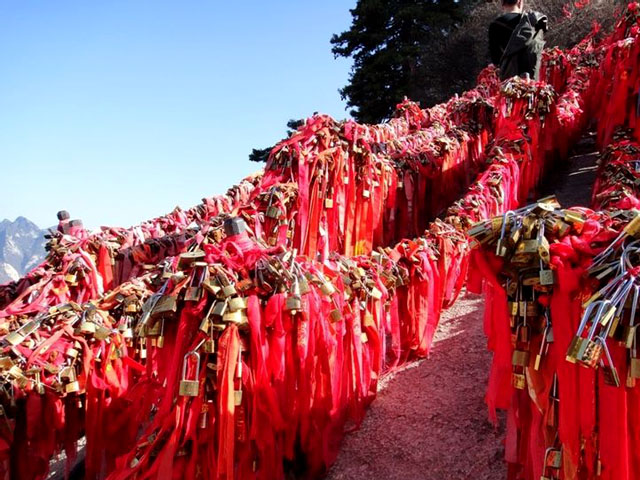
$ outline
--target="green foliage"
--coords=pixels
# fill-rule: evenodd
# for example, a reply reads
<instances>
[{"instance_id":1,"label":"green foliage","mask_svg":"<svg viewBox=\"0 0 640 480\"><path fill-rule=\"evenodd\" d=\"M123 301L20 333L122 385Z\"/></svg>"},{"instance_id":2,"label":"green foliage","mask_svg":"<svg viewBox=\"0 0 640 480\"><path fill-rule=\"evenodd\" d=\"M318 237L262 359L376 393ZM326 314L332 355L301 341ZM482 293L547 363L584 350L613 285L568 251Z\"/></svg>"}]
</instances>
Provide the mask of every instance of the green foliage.
<instances>
[{"instance_id":1,"label":"green foliage","mask_svg":"<svg viewBox=\"0 0 640 480\"><path fill-rule=\"evenodd\" d=\"M268 148L258 149L254 148L249 155L249 160L255 162L266 162L273 147L266 147ZM287 123L287 136L291 136L298 128L304 124L304 120L300 119L296 120L291 118Z\"/></svg>"},{"instance_id":2,"label":"green foliage","mask_svg":"<svg viewBox=\"0 0 640 480\"><path fill-rule=\"evenodd\" d=\"M419 78L424 67L424 45L444 37L467 17L468 6L477 2L472 0L359 0L351 12L353 19L349 30L333 36L331 40L334 56L352 57L354 61L349 84L339 91L351 109L351 114L360 122L374 123L390 116L395 106L406 96L419 101L422 97Z\"/></svg>"}]
</instances>

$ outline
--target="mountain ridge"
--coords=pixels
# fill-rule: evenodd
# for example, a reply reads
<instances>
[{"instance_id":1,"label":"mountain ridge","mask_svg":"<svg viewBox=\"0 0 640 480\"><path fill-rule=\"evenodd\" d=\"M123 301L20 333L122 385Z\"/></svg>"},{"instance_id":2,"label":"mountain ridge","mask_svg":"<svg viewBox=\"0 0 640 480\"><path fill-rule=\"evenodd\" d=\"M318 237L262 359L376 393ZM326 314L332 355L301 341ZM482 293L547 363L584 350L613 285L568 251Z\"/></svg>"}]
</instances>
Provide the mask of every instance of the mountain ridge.
<instances>
[{"instance_id":1,"label":"mountain ridge","mask_svg":"<svg viewBox=\"0 0 640 480\"><path fill-rule=\"evenodd\" d=\"M40 263L47 256L44 248L46 241L44 236L48 231L41 228L24 216L19 216L13 221L6 219L0 220L0 284L7 283L18 279Z\"/></svg>"}]
</instances>

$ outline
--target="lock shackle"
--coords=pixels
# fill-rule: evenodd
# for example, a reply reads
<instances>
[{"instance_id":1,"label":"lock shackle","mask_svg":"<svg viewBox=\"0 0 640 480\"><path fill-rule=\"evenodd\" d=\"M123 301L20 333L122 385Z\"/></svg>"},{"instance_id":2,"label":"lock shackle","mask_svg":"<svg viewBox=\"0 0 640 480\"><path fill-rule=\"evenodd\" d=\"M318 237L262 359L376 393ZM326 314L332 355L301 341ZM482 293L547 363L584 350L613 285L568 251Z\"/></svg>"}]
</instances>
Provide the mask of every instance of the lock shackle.
<instances>
[{"instance_id":1,"label":"lock shackle","mask_svg":"<svg viewBox=\"0 0 640 480\"><path fill-rule=\"evenodd\" d=\"M196 368L195 379L197 379L199 374L200 368L200 356L196 349L200 347L195 347L197 348L186 353L183 359L182 376L182 380L187 380L187 373L188 361L191 357L195 357L196 361ZM204 338L200 343L201 346L204 342Z\"/></svg>"},{"instance_id":2,"label":"lock shackle","mask_svg":"<svg viewBox=\"0 0 640 480\"><path fill-rule=\"evenodd\" d=\"M608 365L613 369L615 369L615 366L609 350L608 345L606 339L597 338L596 341L597 341L602 345L602 349L604 353L604 358L603 357L601 357L599 362L600 366L605 366L605 364L604 359L605 358Z\"/></svg>"},{"instance_id":3,"label":"lock shackle","mask_svg":"<svg viewBox=\"0 0 640 480\"><path fill-rule=\"evenodd\" d=\"M629 258L630 254L634 253L638 253L640 250L640 240L634 240L627 245L623 245L623 246L620 258L620 267L623 272L625 272L629 269L635 268L634 267Z\"/></svg>"},{"instance_id":4,"label":"lock shackle","mask_svg":"<svg viewBox=\"0 0 640 480\"><path fill-rule=\"evenodd\" d=\"M600 318L601 320L603 310L608 306L611 305L611 300L606 299L599 302L600 304L593 319L591 327L588 333L587 340L592 340L595 334L597 328L600 324Z\"/></svg>"},{"instance_id":5,"label":"lock shackle","mask_svg":"<svg viewBox=\"0 0 640 480\"><path fill-rule=\"evenodd\" d=\"M594 309L598 306L599 307L605 301L599 300L591 303L586 307L579 325L578 329L576 333L579 337L582 334Z\"/></svg>"},{"instance_id":6,"label":"lock shackle","mask_svg":"<svg viewBox=\"0 0 640 480\"><path fill-rule=\"evenodd\" d=\"M634 293L633 293L631 310L630 319L630 326L634 327L635 323L635 316L637 312L638 302L640 298L640 286L634 284L633 287Z\"/></svg>"},{"instance_id":7,"label":"lock shackle","mask_svg":"<svg viewBox=\"0 0 640 480\"><path fill-rule=\"evenodd\" d=\"M516 217L516 213L511 210L507 210L503 215L502 219L501 234L500 239L504 239L506 233L506 229L507 221L509 217Z\"/></svg>"},{"instance_id":8,"label":"lock shackle","mask_svg":"<svg viewBox=\"0 0 640 480\"><path fill-rule=\"evenodd\" d=\"M545 231L545 225L544 221L538 221L538 231L536 237L539 244L541 242L543 237L544 237Z\"/></svg>"}]
</instances>

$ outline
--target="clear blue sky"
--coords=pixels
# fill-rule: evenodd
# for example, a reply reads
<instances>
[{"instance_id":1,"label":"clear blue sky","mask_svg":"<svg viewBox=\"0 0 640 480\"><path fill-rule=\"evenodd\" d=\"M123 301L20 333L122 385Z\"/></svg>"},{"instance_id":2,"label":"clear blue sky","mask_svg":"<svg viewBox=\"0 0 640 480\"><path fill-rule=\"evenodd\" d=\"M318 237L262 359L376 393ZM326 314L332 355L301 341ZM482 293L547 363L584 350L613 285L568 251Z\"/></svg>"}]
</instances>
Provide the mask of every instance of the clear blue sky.
<instances>
[{"instance_id":1,"label":"clear blue sky","mask_svg":"<svg viewBox=\"0 0 640 480\"><path fill-rule=\"evenodd\" d=\"M127 226L170 211L176 205L187 207L197 204L202 197L219 193L262 166L246 160L253 147L266 147L284 137L287 119L306 117L317 111L342 119L348 115L337 90L347 82L351 61L332 57L329 41L332 34L348 29L355 0L290 1L208 1L128 0L95 2L0 0L0 219L24 215L42 227L54 224L56 211L64 207L88 226L111 225Z\"/></svg>"}]
</instances>

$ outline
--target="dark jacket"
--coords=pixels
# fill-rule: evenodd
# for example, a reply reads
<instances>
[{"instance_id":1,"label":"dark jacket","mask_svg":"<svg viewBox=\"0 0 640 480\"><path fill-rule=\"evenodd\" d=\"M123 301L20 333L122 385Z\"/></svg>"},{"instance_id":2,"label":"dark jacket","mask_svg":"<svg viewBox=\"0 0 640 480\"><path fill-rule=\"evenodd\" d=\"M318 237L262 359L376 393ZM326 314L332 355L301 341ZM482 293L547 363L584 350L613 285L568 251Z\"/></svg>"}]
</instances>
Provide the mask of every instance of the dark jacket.
<instances>
[{"instance_id":1,"label":"dark jacket","mask_svg":"<svg viewBox=\"0 0 640 480\"><path fill-rule=\"evenodd\" d=\"M511 38L514 31L521 21L524 15L528 15L537 33L539 31L546 32L547 28L547 17L539 12L528 12L524 13L507 13L499 17L492 22L489 27L489 45L491 60L493 64L500 66L503 56L515 53L520 49L524 48L524 44L521 39L517 39L509 44ZM532 66L530 59L523 55L519 55L517 59L518 64L517 73L519 76L528 72L532 78L538 70ZM505 52L508 46L510 51Z\"/></svg>"}]
</instances>

